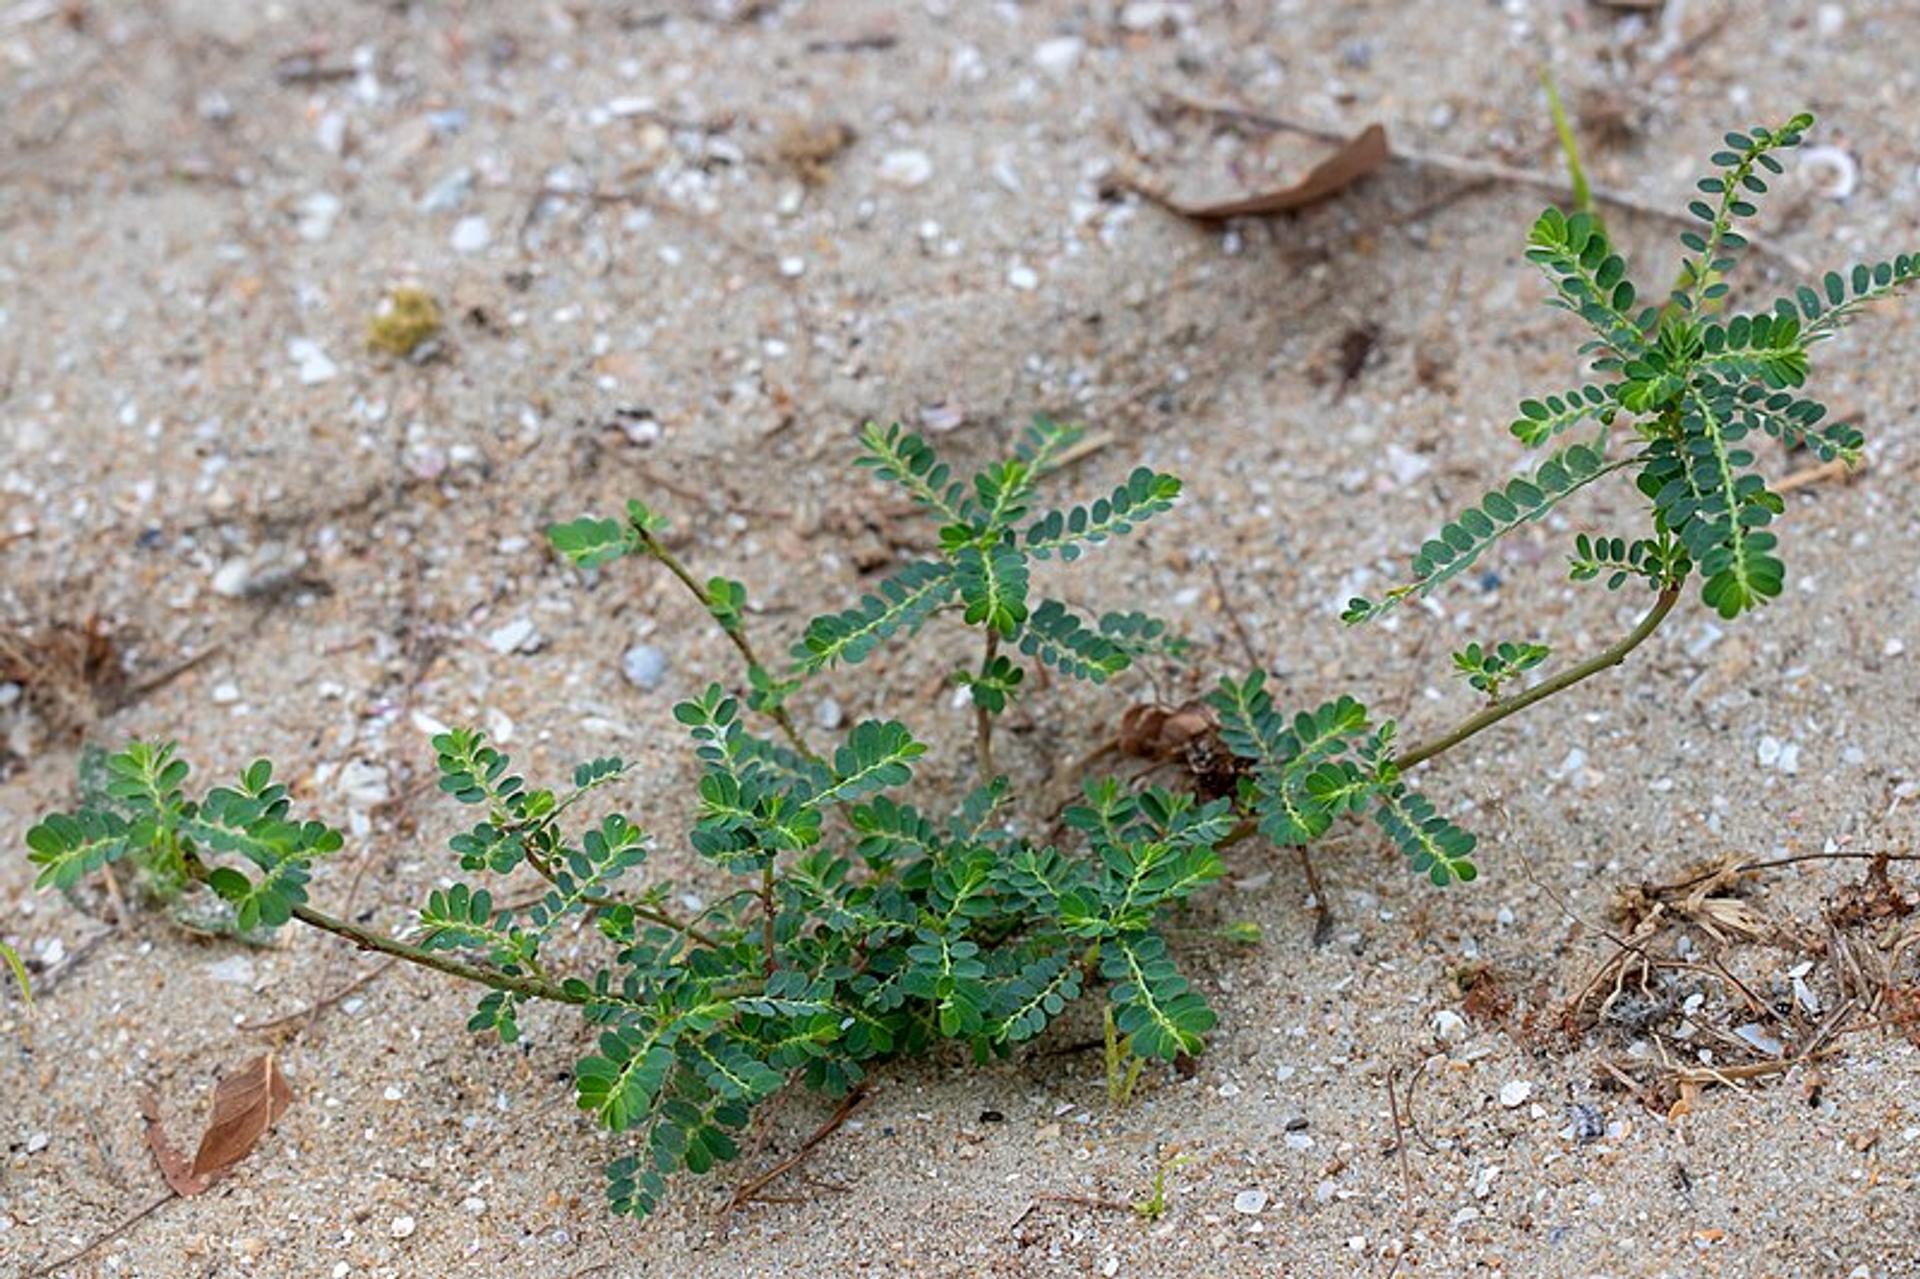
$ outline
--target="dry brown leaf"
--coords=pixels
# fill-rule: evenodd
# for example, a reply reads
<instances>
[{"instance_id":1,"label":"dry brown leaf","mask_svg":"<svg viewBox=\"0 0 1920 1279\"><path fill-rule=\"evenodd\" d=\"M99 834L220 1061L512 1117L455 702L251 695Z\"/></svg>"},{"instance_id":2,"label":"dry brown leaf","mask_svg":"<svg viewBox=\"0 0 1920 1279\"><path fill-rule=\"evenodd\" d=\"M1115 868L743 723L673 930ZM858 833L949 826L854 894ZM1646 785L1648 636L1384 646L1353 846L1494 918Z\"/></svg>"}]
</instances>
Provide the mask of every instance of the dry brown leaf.
<instances>
[{"instance_id":1,"label":"dry brown leaf","mask_svg":"<svg viewBox=\"0 0 1920 1279\"><path fill-rule=\"evenodd\" d=\"M1197 205L1179 202L1164 194L1147 192L1167 207L1189 218L1211 220L1276 213L1298 209L1337 193L1379 168L1390 155L1385 129L1377 123L1369 126L1294 182L1286 186L1227 201Z\"/></svg>"},{"instance_id":2,"label":"dry brown leaf","mask_svg":"<svg viewBox=\"0 0 1920 1279\"><path fill-rule=\"evenodd\" d=\"M191 1171L195 1178L205 1178L210 1184L247 1155L291 1104L291 1089L271 1052L254 1059L243 1070L221 1081L215 1089L213 1113L195 1155Z\"/></svg>"},{"instance_id":3,"label":"dry brown leaf","mask_svg":"<svg viewBox=\"0 0 1920 1279\"><path fill-rule=\"evenodd\" d=\"M145 1138L154 1155L163 1177L172 1190L183 1197L190 1197L205 1191L210 1183L194 1177L185 1156L173 1146L165 1131L159 1112L157 1093L150 1087L141 1090L138 1100L140 1112L145 1122Z\"/></svg>"},{"instance_id":4,"label":"dry brown leaf","mask_svg":"<svg viewBox=\"0 0 1920 1279\"><path fill-rule=\"evenodd\" d=\"M150 1088L142 1091L137 1102L145 1124L145 1137L168 1186L184 1198L205 1192L251 1151L292 1102L291 1090L272 1053L261 1055L216 1086L211 1116L191 1165L169 1139L160 1116L157 1094Z\"/></svg>"}]
</instances>

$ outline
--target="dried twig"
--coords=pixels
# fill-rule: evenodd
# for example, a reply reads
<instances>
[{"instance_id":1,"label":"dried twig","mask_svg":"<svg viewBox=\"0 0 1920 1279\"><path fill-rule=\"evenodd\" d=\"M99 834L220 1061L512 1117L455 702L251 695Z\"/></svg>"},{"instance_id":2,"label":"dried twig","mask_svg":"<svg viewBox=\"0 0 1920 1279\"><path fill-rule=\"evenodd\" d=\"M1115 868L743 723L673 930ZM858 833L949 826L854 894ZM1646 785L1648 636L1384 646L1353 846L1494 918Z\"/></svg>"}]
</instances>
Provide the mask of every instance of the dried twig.
<instances>
[{"instance_id":1,"label":"dried twig","mask_svg":"<svg viewBox=\"0 0 1920 1279\"><path fill-rule=\"evenodd\" d=\"M865 1088L855 1088L842 1102L831 1117L803 1141L794 1153L767 1171L737 1188L720 1214L720 1222L723 1229L738 1208L757 1197L761 1190L806 1160L813 1149L844 1124L871 1096Z\"/></svg>"}]
</instances>

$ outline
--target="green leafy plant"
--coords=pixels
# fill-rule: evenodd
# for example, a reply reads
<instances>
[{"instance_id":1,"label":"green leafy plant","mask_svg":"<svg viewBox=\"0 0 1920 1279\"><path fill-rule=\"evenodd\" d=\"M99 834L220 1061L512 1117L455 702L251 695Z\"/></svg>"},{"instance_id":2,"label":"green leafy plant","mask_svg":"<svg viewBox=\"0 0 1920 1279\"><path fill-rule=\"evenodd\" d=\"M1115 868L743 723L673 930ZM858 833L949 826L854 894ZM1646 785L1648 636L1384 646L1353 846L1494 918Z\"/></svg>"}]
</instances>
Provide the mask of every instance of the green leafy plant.
<instances>
[{"instance_id":1,"label":"green leafy plant","mask_svg":"<svg viewBox=\"0 0 1920 1279\"><path fill-rule=\"evenodd\" d=\"M866 429L860 466L903 490L930 521L924 549L846 607L811 619L777 661L755 647L748 585L692 572L667 544L665 520L638 501L620 518L584 517L549 529L552 549L586 575L631 558L660 565L706 610L743 667L736 687L715 683L673 708L698 767L678 820L708 872L684 886L652 873L653 833L609 804L629 772L621 759L588 760L556 790L533 785L482 732L461 728L434 739L441 790L474 817L448 844L463 878L429 893L404 936L386 933L313 907L309 878L343 843L339 831L298 817L266 761L203 793L170 743L136 743L107 761L105 793L73 813L48 815L26 837L41 886L67 890L121 858L228 904L240 929L271 930L295 920L483 988L469 1027L511 1042L530 1001L575 1006L595 1038L573 1070L578 1107L622 1143L606 1174L616 1212L651 1213L677 1172L702 1173L734 1157L755 1105L792 1083L845 1095L879 1062L955 1040L978 1061L1010 1054L1096 991L1106 1032L1108 1093L1118 1103L1133 1094L1146 1063L1201 1053L1216 1015L1179 966L1166 924L1225 870L1220 849L1256 833L1281 846L1305 846L1350 814L1367 819L1435 885L1475 878L1475 841L1406 780L1414 768L1519 711L1621 661L1661 624L1696 574L1705 603L1731 618L1779 594L1784 573L1771 523L1785 509L1757 471L1751 440L1764 433L1830 457L1856 457L1862 440L1800 394L1812 347L1920 272L1912 255L1834 275L1763 312L1725 315L1726 279L1744 242L1735 227L1809 121L1729 136L1703 189L1679 284L1662 304L1639 307L1624 264L1590 217L1543 213L1527 249L1554 286L1553 302L1585 323L1594 384L1521 404L1513 435L1556 450L1527 476L1499 485L1416 550L1406 582L1345 612L1357 624L1441 588L1507 535L1616 474L1629 473L1645 501L1647 528L1636 538L1580 534L1571 575L1650 592L1648 612L1624 639L1503 699L1502 688L1546 661L1544 645L1470 645L1454 662L1490 704L1439 736L1413 746L1351 695L1291 714L1276 706L1264 671L1221 679L1209 699L1232 782L1216 795L1090 779L1051 840L1035 835L994 755L995 721L1042 684L1036 666L1097 685L1185 650L1164 622L1136 611L1083 616L1053 590L1061 569L1171 508L1180 481L1144 467L1087 504L1048 505L1042 488L1080 443L1079 430L1039 419L1008 456L961 479L927 442L896 427ZM972 704L976 786L954 805L922 776L930 749L896 718L862 720L833 743L812 743L789 708L811 686L934 624L973 635L977 654L952 672ZM603 944L584 969L561 964L552 940L589 922ZM532 903L511 908L480 876L534 878L543 888ZM1563 434L1598 427L1590 439L1555 445Z\"/></svg>"},{"instance_id":2,"label":"green leafy plant","mask_svg":"<svg viewBox=\"0 0 1920 1279\"><path fill-rule=\"evenodd\" d=\"M1457 674L1465 678L1471 687L1487 693L1492 700L1498 701L1502 684L1543 663L1550 654L1550 648L1540 644L1502 641L1487 648L1474 641L1451 655Z\"/></svg>"}]
</instances>

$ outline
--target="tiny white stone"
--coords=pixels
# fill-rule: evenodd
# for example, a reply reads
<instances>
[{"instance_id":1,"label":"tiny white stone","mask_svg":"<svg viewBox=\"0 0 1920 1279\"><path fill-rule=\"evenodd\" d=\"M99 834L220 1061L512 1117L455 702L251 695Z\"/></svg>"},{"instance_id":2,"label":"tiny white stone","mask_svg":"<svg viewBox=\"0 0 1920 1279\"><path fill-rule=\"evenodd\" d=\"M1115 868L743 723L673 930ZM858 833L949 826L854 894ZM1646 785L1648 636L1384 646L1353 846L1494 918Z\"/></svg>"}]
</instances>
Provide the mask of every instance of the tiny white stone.
<instances>
[{"instance_id":1,"label":"tiny white stone","mask_svg":"<svg viewBox=\"0 0 1920 1279\"><path fill-rule=\"evenodd\" d=\"M1515 1109L1525 1104L1532 1097L1533 1085L1527 1080L1513 1080L1502 1085L1499 1094L1499 1100L1502 1106L1509 1109Z\"/></svg>"},{"instance_id":2,"label":"tiny white stone","mask_svg":"<svg viewBox=\"0 0 1920 1279\"><path fill-rule=\"evenodd\" d=\"M1032 267L1017 263L1009 269L1007 278L1009 285L1017 290L1025 292L1035 290L1039 283L1039 277Z\"/></svg>"},{"instance_id":3,"label":"tiny white stone","mask_svg":"<svg viewBox=\"0 0 1920 1279\"><path fill-rule=\"evenodd\" d=\"M313 192L300 201L296 229L301 238L310 242L320 242L328 239L343 202L338 197L326 192Z\"/></svg>"},{"instance_id":4,"label":"tiny white stone","mask_svg":"<svg viewBox=\"0 0 1920 1279\"><path fill-rule=\"evenodd\" d=\"M296 338L289 341L287 348L289 358L297 367L299 380L304 385L317 385L331 380L338 374L338 367L317 343L307 338Z\"/></svg>"},{"instance_id":5,"label":"tiny white stone","mask_svg":"<svg viewBox=\"0 0 1920 1279\"><path fill-rule=\"evenodd\" d=\"M894 186L905 188L913 188L925 184L933 176L933 164L929 155L923 150L909 148L888 152L882 159L878 172L880 180Z\"/></svg>"},{"instance_id":6,"label":"tiny white stone","mask_svg":"<svg viewBox=\"0 0 1920 1279\"><path fill-rule=\"evenodd\" d=\"M1905 645L1899 637L1889 637L1884 643L1882 649L1883 655L1890 657L1897 657L1905 653Z\"/></svg>"},{"instance_id":7,"label":"tiny white stone","mask_svg":"<svg viewBox=\"0 0 1920 1279\"><path fill-rule=\"evenodd\" d=\"M1450 1009L1442 1009L1433 1016L1432 1027L1436 1038L1443 1043L1457 1043L1462 1041L1468 1036L1468 1024L1462 1016Z\"/></svg>"},{"instance_id":8,"label":"tiny white stone","mask_svg":"<svg viewBox=\"0 0 1920 1279\"><path fill-rule=\"evenodd\" d=\"M250 986L255 978L255 969L251 960L243 955L231 955L205 965L205 972L211 979L227 984L239 986Z\"/></svg>"},{"instance_id":9,"label":"tiny white stone","mask_svg":"<svg viewBox=\"0 0 1920 1279\"><path fill-rule=\"evenodd\" d=\"M469 1215L479 1216L485 1213L488 1206L486 1199L477 1196L469 1196L463 1200L462 1207Z\"/></svg>"},{"instance_id":10,"label":"tiny white stone","mask_svg":"<svg viewBox=\"0 0 1920 1279\"><path fill-rule=\"evenodd\" d=\"M489 632L486 638L487 645L497 653L504 655L527 650L537 644L537 633L533 621L520 617Z\"/></svg>"},{"instance_id":11,"label":"tiny white stone","mask_svg":"<svg viewBox=\"0 0 1920 1279\"><path fill-rule=\"evenodd\" d=\"M1265 1190L1256 1188L1238 1192L1233 1201L1233 1209L1242 1215L1255 1216L1263 1212L1269 1201L1269 1195Z\"/></svg>"},{"instance_id":12,"label":"tiny white stone","mask_svg":"<svg viewBox=\"0 0 1920 1279\"><path fill-rule=\"evenodd\" d=\"M805 260L798 256L783 256L779 261L779 271L786 278L797 278L804 274L806 267Z\"/></svg>"},{"instance_id":13,"label":"tiny white stone","mask_svg":"<svg viewBox=\"0 0 1920 1279\"><path fill-rule=\"evenodd\" d=\"M484 249L490 241L490 231L486 218L476 215L469 215L460 219L452 231L449 242L451 248L458 253L473 253Z\"/></svg>"},{"instance_id":14,"label":"tiny white stone","mask_svg":"<svg viewBox=\"0 0 1920 1279\"><path fill-rule=\"evenodd\" d=\"M425 711L416 709L410 713L409 720L414 728L429 738L450 732L449 726L443 721Z\"/></svg>"},{"instance_id":15,"label":"tiny white stone","mask_svg":"<svg viewBox=\"0 0 1920 1279\"><path fill-rule=\"evenodd\" d=\"M36 1154L45 1149L50 1143L50 1135L44 1131L35 1131L27 1140L25 1149L27 1154Z\"/></svg>"},{"instance_id":16,"label":"tiny white stone","mask_svg":"<svg viewBox=\"0 0 1920 1279\"><path fill-rule=\"evenodd\" d=\"M214 703L220 705L230 705L239 701L241 696L240 692L236 684L231 681L222 681L214 686L211 692L211 697Z\"/></svg>"},{"instance_id":17,"label":"tiny white stone","mask_svg":"<svg viewBox=\"0 0 1920 1279\"><path fill-rule=\"evenodd\" d=\"M814 707L814 719L822 728L830 731L839 728L844 720L844 712L837 700L830 697L824 697Z\"/></svg>"},{"instance_id":18,"label":"tiny white stone","mask_svg":"<svg viewBox=\"0 0 1920 1279\"><path fill-rule=\"evenodd\" d=\"M622 672L628 682L641 689L650 691L658 688L664 680L668 667L667 656L658 647L643 644L630 647L622 656Z\"/></svg>"},{"instance_id":19,"label":"tiny white stone","mask_svg":"<svg viewBox=\"0 0 1920 1279\"><path fill-rule=\"evenodd\" d=\"M1079 37L1063 36L1041 42L1035 49L1033 56L1035 64L1053 78L1062 79L1069 75L1078 63L1085 49L1085 41Z\"/></svg>"},{"instance_id":20,"label":"tiny white stone","mask_svg":"<svg viewBox=\"0 0 1920 1279\"><path fill-rule=\"evenodd\" d=\"M1432 463L1428 458L1405 449L1396 444L1388 443L1385 452L1386 468L1400 487L1413 484L1428 474L1432 468Z\"/></svg>"},{"instance_id":21,"label":"tiny white stone","mask_svg":"<svg viewBox=\"0 0 1920 1279\"><path fill-rule=\"evenodd\" d=\"M393 1219L390 1226L390 1235L396 1239L405 1239L413 1235L417 1227L415 1219L411 1216L400 1216Z\"/></svg>"},{"instance_id":22,"label":"tiny white stone","mask_svg":"<svg viewBox=\"0 0 1920 1279\"><path fill-rule=\"evenodd\" d=\"M212 588L216 594L229 598L236 598L243 595L251 577L250 564L248 557L236 557L223 563L215 572L212 579Z\"/></svg>"}]
</instances>

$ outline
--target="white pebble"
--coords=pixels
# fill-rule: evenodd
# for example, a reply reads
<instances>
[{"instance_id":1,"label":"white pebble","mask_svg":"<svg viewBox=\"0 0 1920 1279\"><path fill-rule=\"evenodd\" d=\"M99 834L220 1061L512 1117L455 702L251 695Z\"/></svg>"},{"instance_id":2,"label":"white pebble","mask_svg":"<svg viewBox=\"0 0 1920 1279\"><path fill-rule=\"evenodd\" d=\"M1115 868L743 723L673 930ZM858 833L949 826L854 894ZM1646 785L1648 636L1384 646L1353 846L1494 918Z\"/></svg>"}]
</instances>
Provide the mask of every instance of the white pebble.
<instances>
[{"instance_id":1,"label":"white pebble","mask_svg":"<svg viewBox=\"0 0 1920 1279\"><path fill-rule=\"evenodd\" d=\"M1258 1188L1240 1191L1233 1200L1233 1208L1238 1213L1249 1216L1255 1216L1263 1212L1269 1201L1269 1194L1264 1190Z\"/></svg>"},{"instance_id":2,"label":"white pebble","mask_svg":"<svg viewBox=\"0 0 1920 1279\"><path fill-rule=\"evenodd\" d=\"M891 185L904 188L918 187L930 180L933 174L933 162L925 151L917 149L902 149L889 152L883 157L878 172L880 180Z\"/></svg>"},{"instance_id":3,"label":"white pebble","mask_svg":"<svg viewBox=\"0 0 1920 1279\"><path fill-rule=\"evenodd\" d=\"M497 653L505 655L520 651L528 651L537 646L538 636L533 621L521 617L489 632L486 638L487 645Z\"/></svg>"},{"instance_id":4,"label":"white pebble","mask_svg":"<svg viewBox=\"0 0 1920 1279\"><path fill-rule=\"evenodd\" d=\"M796 256L784 256L779 261L779 271L786 278L797 278L804 274L806 268L806 264L803 258Z\"/></svg>"},{"instance_id":5,"label":"white pebble","mask_svg":"<svg viewBox=\"0 0 1920 1279\"><path fill-rule=\"evenodd\" d=\"M436 182L422 195L418 206L421 211L427 213L453 212L463 204L472 190L474 178L473 170L463 167L451 171Z\"/></svg>"},{"instance_id":6,"label":"white pebble","mask_svg":"<svg viewBox=\"0 0 1920 1279\"><path fill-rule=\"evenodd\" d=\"M1070 74L1078 63L1085 49L1085 41L1078 37L1064 36L1045 41L1035 47L1033 56L1035 64L1043 71L1057 79L1063 79Z\"/></svg>"},{"instance_id":7,"label":"white pebble","mask_svg":"<svg viewBox=\"0 0 1920 1279\"><path fill-rule=\"evenodd\" d=\"M338 367L317 343L307 338L296 338L289 341L287 348L289 358L297 367L299 380L304 385L315 385L329 381L337 375Z\"/></svg>"},{"instance_id":8,"label":"white pebble","mask_svg":"<svg viewBox=\"0 0 1920 1279\"><path fill-rule=\"evenodd\" d=\"M1435 1014L1432 1021L1432 1026L1435 1037L1442 1043L1457 1043L1464 1040L1468 1033L1468 1024L1462 1016L1449 1009L1443 1009Z\"/></svg>"},{"instance_id":9,"label":"white pebble","mask_svg":"<svg viewBox=\"0 0 1920 1279\"><path fill-rule=\"evenodd\" d=\"M664 680L668 669L668 661L664 652L655 646L643 644L630 647L622 656L622 673L629 683L643 690L651 691L657 689Z\"/></svg>"},{"instance_id":10,"label":"white pebble","mask_svg":"<svg viewBox=\"0 0 1920 1279\"><path fill-rule=\"evenodd\" d=\"M28 1137L25 1148L27 1155L36 1154L46 1149L50 1142L50 1135L44 1131L37 1131Z\"/></svg>"},{"instance_id":11,"label":"white pebble","mask_svg":"<svg viewBox=\"0 0 1920 1279\"><path fill-rule=\"evenodd\" d=\"M343 202L338 197L326 192L313 192L300 201L296 229L301 238L310 242L321 242L329 237Z\"/></svg>"},{"instance_id":12,"label":"white pebble","mask_svg":"<svg viewBox=\"0 0 1920 1279\"><path fill-rule=\"evenodd\" d=\"M1509 1109L1515 1109L1526 1103L1532 1095L1533 1089L1531 1082L1524 1080L1512 1080L1500 1087L1499 1100L1502 1106Z\"/></svg>"},{"instance_id":13,"label":"white pebble","mask_svg":"<svg viewBox=\"0 0 1920 1279\"><path fill-rule=\"evenodd\" d=\"M229 705L239 702L241 695L236 683L230 681L222 681L214 686L211 692L212 701L219 705Z\"/></svg>"},{"instance_id":14,"label":"white pebble","mask_svg":"<svg viewBox=\"0 0 1920 1279\"><path fill-rule=\"evenodd\" d=\"M845 719L841 705L832 697L824 697L814 706L814 719L822 728L830 731L839 728Z\"/></svg>"},{"instance_id":15,"label":"white pebble","mask_svg":"<svg viewBox=\"0 0 1920 1279\"><path fill-rule=\"evenodd\" d=\"M417 1226L415 1219L411 1216L399 1216L392 1220L390 1227L390 1235L396 1239L407 1239L415 1233Z\"/></svg>"},{"instance_id":16,"label":"white pebble","mask_svg":"<svg viewBox=\"0 0 1920 1279\"><path fill-rule=\"evenodd\" d=\"M1012 288L1025 292L1033 291L1038 287L1039 277L1031 267L1016 263L1008 272L1007 281Z\"/></svg>"},{"instance_id":17,"label":"white pebble","mask_svg":"<svg viewBox=\"0 0 1920 1279\"><path fill-rule=\"evenodd\" d=\"M484 249L490 241L490 231L486 218L476 215L470 215L460 219L452 231L449 242L451 248L458 253L473 253Z\"/></svg>"}]
</instances>

